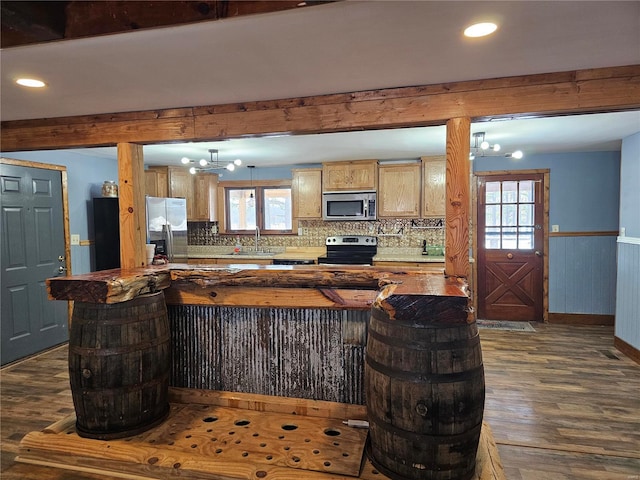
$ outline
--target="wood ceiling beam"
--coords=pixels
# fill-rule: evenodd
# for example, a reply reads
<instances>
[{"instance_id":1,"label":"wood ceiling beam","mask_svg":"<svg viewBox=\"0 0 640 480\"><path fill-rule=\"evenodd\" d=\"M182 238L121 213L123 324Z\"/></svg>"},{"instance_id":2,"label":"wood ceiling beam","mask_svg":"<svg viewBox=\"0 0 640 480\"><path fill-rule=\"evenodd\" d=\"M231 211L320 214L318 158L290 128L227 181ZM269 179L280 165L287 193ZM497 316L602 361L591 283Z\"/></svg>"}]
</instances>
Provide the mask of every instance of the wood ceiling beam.
<instances>
[{"instance_id":1,"label":"wood ceiling beam","mask_svg":"<svg viewBox=\"0 0 640 480\"><path fill-rule=\"evenodd\" d=\"M171 0L145 1L78 0L74 1L2 1L2 48L65 39L74 39L109 34L129 32L141 29L155 28L250 15L267 13L299 8L301 0L221 0L199 1L175 1ZM330 3L335 0L327 1L306 1L304 7L324 3Z\"/></svg>"},{"instance_id":2,"label":"wood ceiling beam","mask_svg":"<svg viewBox=\"0 0 640 480\"><path fill-rule=\"evenodd\" d=\"M2 121L0 135L3 152L112 145L124 142L144 144L192 141L207 141L237 137L278 133L305 134L416 126L442 125L452 118L467 117L477 119L539 115L544 116L626 110L640 108L640 65L629 66L416 87L399 88L303 98L199 107L34 120Z\"/></svg>"},{"instance_id":3,"label":"wood ceiling beam","mask_svg":"<svg viewBox=\"0 0 640 480\"><path fill-rule=\"evenodd\" d=\"M3 48L20 45L57 40L64 38L65 26L65 13L66 1L1 1L0 6L0 17L1 33L0 42Z\"/></svg>"}]
</instances>

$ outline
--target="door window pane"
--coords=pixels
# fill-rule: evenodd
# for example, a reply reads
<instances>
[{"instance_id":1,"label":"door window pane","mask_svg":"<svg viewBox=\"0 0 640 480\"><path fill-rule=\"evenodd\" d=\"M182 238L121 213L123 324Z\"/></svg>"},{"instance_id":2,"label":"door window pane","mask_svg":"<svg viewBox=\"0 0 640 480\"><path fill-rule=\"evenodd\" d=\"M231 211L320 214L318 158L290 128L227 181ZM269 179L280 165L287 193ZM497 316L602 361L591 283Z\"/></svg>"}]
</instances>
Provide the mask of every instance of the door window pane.
<instances>
[{"instance_id":1,"label":"door window pane","mask_svg":"<svg viewBox=\"0 0 640 480\"><path fill-rule=\"evenodd\" d=\"M501 228L485 228L485 249L500 249L500 234Z\"/></svg>"},{"instance_id":2,"label":"door window pane","mask_svg":"<svg viewBox=\"0 0 640 480\"><path fill-rule=\"evenodd\" d=\"M500 203L501 193L500 195L501 189L500 190L501 182L487 182L485 186L485 192L486 190L485 199L485 203L490 204Z\"/></svg>"},{"instance_id":3,"label":"door window pane","mask_svg":"<svg viewBox=\"0 0 640 480\"><path fill-rule=\"evenodd\" d=\"M530 180L525 181L519 181L519 202L529 202L533 203L535 201L534 194L534 182Z\"/></svg>"},{"instance_id":4,"label":"door window pane","mask_svg":"<svg viewBox=\"0 0 640 480\"><path fill-rule=\"evenodd\" d=\"M518 206L519 210L519 214L518 221L520 226L534 226L533 209L533 204L521 204Z\"/></svg>"},{"instance_id":5,"label":"door window pane","mask_svg":"<svg viewBox=\"0 0 640 480\"><path fill-rule=\"evenodd\" d=\"M504 205L502 207L503 210L502 223L503 226L517 226L516 205L512 204Z\"/></svg>"},{"instance_id":6,"label":"door window pane","mask_svg":"<svg viewBox=\"0 0 640 480\"><path fill-rule=\"evenodd\" d=\"M534 227L520 227L518 233L518 249L533 249L534 241Z\"/></svg>"},{"instance_id":7,"label":"door window pane","mask_svg":"<svg viewBox=\"0 0 640 480\"><path fill-rule=\"evenodd\" d=\"M518 182L514 181L506 181L502 183L502 203L516 203L518 196Z\"/></svg>"},{"instance_id":8,"label":"door window pane","mask_svg":"<svg viewBox=\"0 0 640 480\"><path fill-rule=\"evenodd\" d=\"M501 212L500 205L486 205L485 210L485 224L488 226L500 226L501 217L500 212Z\"/></svg>"},{"instance_id":9,"label":"door window pane","mask_svg":"<svg viewBox=\"0 0 640 480\"><path fill-rule=\"evenodd\" d=\"M267 230L291 230L292 226L291 199L291 188L266 188L263 190L264 208L264 223L263 228Z\"/></svg>"},{"instance_id":10,"label":"door window pane","mask_svg":"<svg viewBox=\"0 0 640 480\"><path fill-rule=\"evenodd\" d=\"M502 238L502 244L501 249L517 249L517 229L509 227L503 229Z\"/></svg>"}]
</instances>

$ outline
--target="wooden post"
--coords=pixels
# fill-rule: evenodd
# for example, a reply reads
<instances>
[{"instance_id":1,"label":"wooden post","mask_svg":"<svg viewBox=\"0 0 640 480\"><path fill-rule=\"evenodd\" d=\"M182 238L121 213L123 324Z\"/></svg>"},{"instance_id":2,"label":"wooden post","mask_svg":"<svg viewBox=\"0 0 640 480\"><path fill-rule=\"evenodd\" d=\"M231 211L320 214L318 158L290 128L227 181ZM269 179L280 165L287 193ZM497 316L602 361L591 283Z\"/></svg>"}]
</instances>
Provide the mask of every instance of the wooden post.
<instances>
[{"instance_id":1,"label":"wooden post","mask_svg":"<svg viewBox=\"0 0 640 480\"><path fill-rule=\"evenodd\" d=\"M445 263L445 275L449 276L462 277L466 279L470 278L469 249L470 189L470 163L469 159L470 143L470 121L468 117L448 119L446 126L447 141L446 146L446 218L445 241L446 248Z\"/></svg>"},{"instance_id":2,"label":"wooden post","mask_svg":"<svg viewBox=\"0 0 640 480\"><path fill-rule=\"evenodd\" d=\"M146 224L144 182L143 150L141 145L120 142L117 146L118 161L120 228L120 260L122 269L146 266L145 246L146 242Z\"/></svg>"}]
</instances>

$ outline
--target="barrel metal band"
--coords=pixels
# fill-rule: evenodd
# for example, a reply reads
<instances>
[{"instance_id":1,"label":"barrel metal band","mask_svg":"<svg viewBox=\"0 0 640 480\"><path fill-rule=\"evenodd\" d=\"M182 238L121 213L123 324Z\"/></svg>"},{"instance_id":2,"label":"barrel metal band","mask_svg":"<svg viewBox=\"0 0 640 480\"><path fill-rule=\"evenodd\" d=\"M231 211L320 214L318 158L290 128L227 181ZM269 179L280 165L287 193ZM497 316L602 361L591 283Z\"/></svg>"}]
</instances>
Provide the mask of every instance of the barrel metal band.
<instances>
[{"instance_id":1,"label":"barrel metal band","mask_svg":"<svg viewBox=\"0 0 640 480\"><path fill-rule=\"evenodd\" d=\"M170 335L159 337L152 340L124 346L116 347L98 348L100 347L83 347L72 345L68 346L71 353L87 356L106 356L124 354L145 350L157 346L161 344L170 342Z\"/></svg>"},{"instance_id":2,"label":"barrel metal band","mask_svg":"<svg viewBox=\"0 0 640 480\"><path fill-rule=\"evenodd\" d=\"M88 394L92 392L96 392L100 394L125 393L136 391L141 391L149 387L154 387L158 385L163 386L168 379L170 372L166 371L161 375L148 381L140 383L128 385L124 385L117 387L108 387L110 388L100 387L91 388L83 386L79 386L83 395Z\"/></svg>"},{"instance_id":3,"label":"barrel metal band","mask_svg":"<svg viewBox=\"0 0 640 480\"><path fill-rule=\"evenodd\" d=\"M446 342L433 342L409 340L404 340L398 337L393 337L385 335L369 328L368 334L372 337L386 345L414 350L432 350L436 351L458 349L469 349L479 345L479 336L476 336L466 339L455 340Z\"/></svg>"},{"instance_id":4,"label":"barrel metal band","mask_svg":"<svg viewBox=\"0 0 640 480\"><path fill-rule=\"evenodd\" d=\"M463 382L483 375L483 367L482 363L475 367L461 372L449 373L444 373L422 374L419 372L415 372L395 369L380 363L372 359L367 354L365 361L368 366L374 370L382 373L395 380L433 384L446 383L452 383Z\"/></svg>"},{"instance_id":5,"label":"barrel metal band","mask_svg":"<svg viewBox=\"0 0 640 480\"><path fill-rule=\"evenodd\" d=\"M81 325L122 325L144 321L158 319L165 315L163 309L147 312L141 314L131 315L131 312L127 312L129 316L123 317L113 317L101 319L92 319L82 318L79 320ZM73 320L77 322L77 319Z\"/></svg>"},{"instance_id":6,"label":"barrel metal band","mask_svg":"<svg viewBox=\"0 0 640 480\"><path fill-rule=\"evenodd\" d=\"M384 422L373 416L369 416L369 422L374 423L381 429L389 432L395 436L406 439L416 444L422 444L439 445L443 443L443 439L446 439L448 444L459 443L480 434L483 422L462 433L449 435L421 434L401 429L389 423Z\"/></svg>"}]
</instances>

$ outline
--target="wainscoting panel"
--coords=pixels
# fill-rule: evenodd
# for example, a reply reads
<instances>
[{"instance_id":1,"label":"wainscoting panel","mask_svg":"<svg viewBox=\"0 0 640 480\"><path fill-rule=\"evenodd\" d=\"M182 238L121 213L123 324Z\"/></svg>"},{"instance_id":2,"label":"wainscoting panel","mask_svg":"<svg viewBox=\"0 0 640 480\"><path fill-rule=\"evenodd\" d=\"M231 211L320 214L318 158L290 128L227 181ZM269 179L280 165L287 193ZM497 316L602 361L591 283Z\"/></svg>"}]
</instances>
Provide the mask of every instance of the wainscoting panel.
<instances>
[{"instance_id":1,"label":"wainscoting panel","mask_svg":"<svg viewBox=\"0 0 640 480\"><path fill-rule=\"evenodd\" d=\"M567 236L567 237L549 237L549 313L577 313L611 315L615 314L616 284L616 236Z\"/></svg>"},{"instance_id":2,"label":"wainscoting panel","mask_svg":"<svg viewBox=\"0 0 640 480\"><path fill-rule=\"evenodd\" d=\"M617 295L615 330L615 336L640 351L640 238L619 237L617 242L618 250Z\"/></svg>"}]
</instances>

